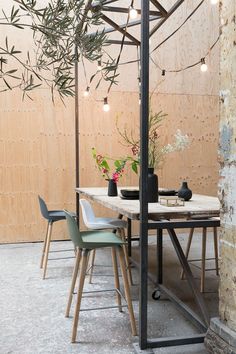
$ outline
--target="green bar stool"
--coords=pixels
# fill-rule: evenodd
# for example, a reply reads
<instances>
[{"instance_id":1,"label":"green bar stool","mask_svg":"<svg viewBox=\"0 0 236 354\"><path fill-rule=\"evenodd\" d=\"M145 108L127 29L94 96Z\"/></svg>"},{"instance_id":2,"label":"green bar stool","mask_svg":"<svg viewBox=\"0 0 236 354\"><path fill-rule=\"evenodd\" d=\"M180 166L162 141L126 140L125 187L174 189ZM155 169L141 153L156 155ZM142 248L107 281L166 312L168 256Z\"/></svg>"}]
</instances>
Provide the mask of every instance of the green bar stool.
<instances>
[{"instance_id":1,"label":"green bar stool","mask_svg":"<svg viewBox=\"0 0 236 354\"><path fill-rule=\"evenodd\" d=\"M118 273L116 251L118 252L124 286L125 296L130 318L132 335L137 335L136 325L134 315L126 269L123 245L124 243L121 239L112 232L102 231L79 231L76 221L71 213L67 211L65 211L70 237L76 249L76 256L72 279L66 311L66 317L69 317L73 294L80 264L81 263L76 304L75 309L72 333L72 342L73 344L76 340L80 309L86 272L88 261L89 252L96 249L110 247L112 248L112 259L114 272L115 288L117 295L117 306L120 312L122 311L121 296ZM114 309L114 306L110 307Z\"/></svg>"}]
</instances>

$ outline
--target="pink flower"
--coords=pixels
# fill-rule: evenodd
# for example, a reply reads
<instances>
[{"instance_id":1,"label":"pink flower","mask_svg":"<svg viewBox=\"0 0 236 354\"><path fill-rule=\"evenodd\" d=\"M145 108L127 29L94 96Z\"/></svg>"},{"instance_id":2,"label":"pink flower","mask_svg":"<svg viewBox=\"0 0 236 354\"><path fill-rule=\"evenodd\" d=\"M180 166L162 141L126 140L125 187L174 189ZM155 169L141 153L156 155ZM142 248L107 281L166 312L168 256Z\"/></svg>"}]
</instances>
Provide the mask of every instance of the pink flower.
<instances>
[{"instance_id":1,"label":"pink flower","mask_svg":"<svg viewBox=\"0 0 236 354\"><path fill-rule=\"evenodd\" d=\"M116 172L112 174L112 178L115 183L117 183L119 179L119 173Z\"/></svg>"}]
</instances>

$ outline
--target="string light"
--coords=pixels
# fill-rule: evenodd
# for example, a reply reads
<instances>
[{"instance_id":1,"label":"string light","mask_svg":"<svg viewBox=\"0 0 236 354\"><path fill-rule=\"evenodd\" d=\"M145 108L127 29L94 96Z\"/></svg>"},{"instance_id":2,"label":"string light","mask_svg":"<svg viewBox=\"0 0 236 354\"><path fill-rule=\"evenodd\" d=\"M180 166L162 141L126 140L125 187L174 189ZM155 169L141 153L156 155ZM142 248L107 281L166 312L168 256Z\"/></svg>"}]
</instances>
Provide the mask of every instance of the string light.
<instances>
[{"instance_id":1,"label":"string light","mask_svg":"<svg viewBox=\"0 0 236 354\"><path fill-rule=\"evenodd\" d=\"M134 8L132 7L134 6L130 6L129 11L129 15L130 19L136 19L138 14L137 10Z\"/></svg>"},{"instance_id":2,"label":"string light","mask_svg":"<svg viewBox=\"0 0 236 354\"><path fill-rule=\"evenodd\" d=\"M108 99L106 96L104 99L103 110L104 112L108 112L110 109L110 107L108 103Z\"/></svg>"},{"instance_id":3,"label":"string light","mask_svg":"<svg viewBox=\"0 0 236 354\"><path fill-rule=\"evenodd\" d=\"M97 70L100 71L102 70L102 65L101 60L99 60L97 66Z\"/></svg>"},{"instance_id":4,"label":"string light","mask_svg":"<svg viewBox=\"0 0 236 354\"><path fill-rule=\"evenodd\" d=\"M218 2L218 0L211 0L211 4L216 5Z\"/></svg>"},{"instance_id":5,"label":"string light","mask_svg":"<svg viewBox=\"0 0 236 354\"><path fill-rule=\"evenodd\" d=\"M208 69L207 64L205 62L205 58L201 58L201 70L202 72L206 72Z\"/></svg>"},{"instance_id":6,"label":"string light","mask_svg":"<svg viewBox=\"0 0 236 354\"><path fill-rule=\"evenodd\" d=\"M90 89L91 88L87 87L83 94L85 96L83 97L88 97L90 92L89 93Z\"/></svg>"}]
</instances>

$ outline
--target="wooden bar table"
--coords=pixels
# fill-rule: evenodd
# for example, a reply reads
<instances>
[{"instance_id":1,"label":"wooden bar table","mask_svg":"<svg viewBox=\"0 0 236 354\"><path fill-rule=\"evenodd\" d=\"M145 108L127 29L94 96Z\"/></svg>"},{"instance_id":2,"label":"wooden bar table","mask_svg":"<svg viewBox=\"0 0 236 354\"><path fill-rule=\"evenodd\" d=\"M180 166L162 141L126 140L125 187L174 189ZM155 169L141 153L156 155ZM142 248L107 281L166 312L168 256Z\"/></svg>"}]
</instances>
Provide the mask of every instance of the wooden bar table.
<instances>
[{"instance_id":1,"label":"wooden bar table","mask_svg":"<svg viewBox=\"0 0 236 354\"><path fill-rule=\"evenodd\" d=\"M177 229L200 227L216 227L220 226L219 213L220 215L220 204L218 198L204 195L193 194L192 199L181 206L166 206L159 203L148 203L148 230L157 230L157 280L146 271L145 275L154 281L156 287L153 293L153 298L159 299L159 293L164 293L191 322L199 329L200 333L195 335L190 335L183 337L175 337L147 339L147 347L151 348L158 347L173 346L203 342L207 328L209 324L209 316L202 295L198 289L194 279L190 268L175 231ZM186 276L186 279L192 291L194 299L198 307L199 315L195 313L178 298L168 289L163 284L163 266L162 262L163 254L162 246L163 230L167 230L181 265ZM131 200L123 199L119 196L115 197L107 197L107 188L86 187L84 188L76 188L76 192L118 213L120 217L124 216L130 220L139 220L140 212L140 205L139 200ZM141 306L139 311L147 311L147 294L142 292L142 284L140 284L141 293L144 300L145 306ZM133 262L141 269L139 262ZM147 333L140 334L147 338Z\"/></svg>"}]
</instances>

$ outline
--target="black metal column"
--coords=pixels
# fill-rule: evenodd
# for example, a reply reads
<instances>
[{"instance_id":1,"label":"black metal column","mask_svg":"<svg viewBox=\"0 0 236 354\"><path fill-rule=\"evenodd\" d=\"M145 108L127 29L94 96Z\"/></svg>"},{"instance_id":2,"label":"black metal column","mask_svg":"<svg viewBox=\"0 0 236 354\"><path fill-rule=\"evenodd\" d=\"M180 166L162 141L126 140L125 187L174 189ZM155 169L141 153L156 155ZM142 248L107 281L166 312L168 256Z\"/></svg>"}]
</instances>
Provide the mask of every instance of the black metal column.
<instances>
[{"instance_id":1,"label":"black metal column","mask_svg":"<svg viewBox=\"0 0 236 354\"><path fill-rule=\"evenodd\" d=\"M79 94L78 73L78 49L76 45L75 47L75 161L76 159L75 164L76 165L75 172L75 178L76 186L78 189L79 185ZM76 193L76 209L77 223L79 227L79 193Z\"/></svg>"},{"instance_id":2,"label":"black metal column","mask_svg":"<svg viewBox=\"0 0 236 354\"><path fill-rule=\"evenodd\" d=\"M148 261L148 214L147 191L147 181L148 159L148 126L149 104L149 1L145 0L142 0L141 5L141 81L141 99L140 122L140 157L141 161L140 176L140 252L140 280L139 309L139 344L141 349L147 349L147 302L148 298L147 285Z\"/></svg>"}]
</instances>

